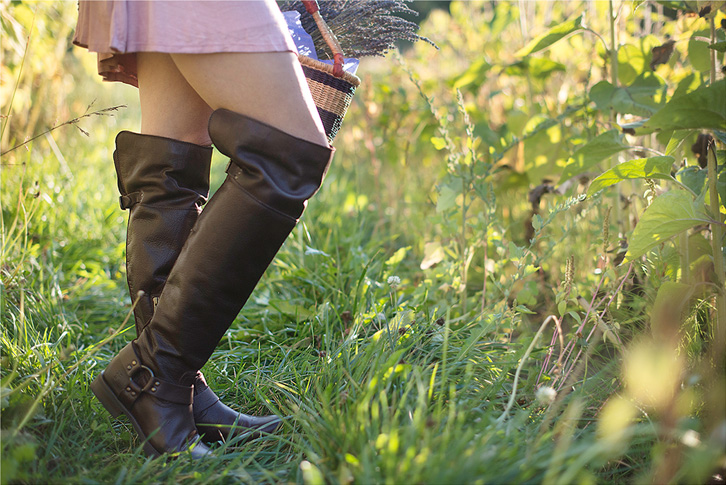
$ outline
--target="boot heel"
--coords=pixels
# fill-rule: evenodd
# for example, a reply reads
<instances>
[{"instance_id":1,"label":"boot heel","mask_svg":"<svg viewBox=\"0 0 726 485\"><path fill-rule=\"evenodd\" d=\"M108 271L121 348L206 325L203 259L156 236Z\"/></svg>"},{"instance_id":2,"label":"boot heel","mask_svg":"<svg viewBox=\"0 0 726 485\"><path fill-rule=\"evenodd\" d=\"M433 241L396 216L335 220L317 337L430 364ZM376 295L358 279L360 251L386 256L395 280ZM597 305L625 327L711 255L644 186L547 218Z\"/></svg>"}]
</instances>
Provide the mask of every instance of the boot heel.
<instances>
[{"instance_id":1,"label":"boot heel","mask_svg":"<svg viewBox=\"0 0 726 485\"><path fill-rule=\"evenodd\" d=\"M90 386L92 391L95 396L109 413L115 418L118 417L125 412L111 390L105 382L103 378L103 374L99 374L92 382Z\"/></svg>"}]
</instances>

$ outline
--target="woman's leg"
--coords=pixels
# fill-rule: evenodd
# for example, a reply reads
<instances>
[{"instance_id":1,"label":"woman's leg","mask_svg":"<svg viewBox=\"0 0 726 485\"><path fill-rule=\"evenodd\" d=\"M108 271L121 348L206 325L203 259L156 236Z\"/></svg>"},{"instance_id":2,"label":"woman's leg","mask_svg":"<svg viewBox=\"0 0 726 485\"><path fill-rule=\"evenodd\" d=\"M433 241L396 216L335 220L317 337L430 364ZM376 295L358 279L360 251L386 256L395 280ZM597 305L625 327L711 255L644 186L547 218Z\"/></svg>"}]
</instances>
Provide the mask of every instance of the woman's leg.
<instances>
[{"instance_id":1,"label":"woman's leg","mask_svg":"<svg viewBox=\"0 0 726 485\"><path fill-rule=\"evenodd\" d=\"M141 134L154 135L206 146L212 145L206 128L212 109L189 84L179 71L169 53L137 53L137 66L141 112Z\"/></svg>"},{"instance_id":2,"label":"woman's leg","mask_svg":"<svg viewBox=\"0 0 726 485\"><path fill-rule=\"evenodd\" d=\"M313 196L322 182L333 155L298 64L293 54L255 54L231 54L174 56L175 62L183 76L209 107L215 109L209 121L210 140L231 159L227 178L201 214L171 271L151 321L135 341L121 351L92 385L95 394L114 415L121 413L128 415L142 439L149 437L150 453L156 454L183 449L194 435L194 419L190 411L194 378L212 353L301 215L309 198ZM178 125L178 106L168 106L168 110L152 130L167 130L163 136L198 136L198 123L184 126L174 135L169 127ZM143 384L133 380L139 373L147 377ZM203 455L208 449L203 448L196 454Z\"/></svg>"},{"instance_id":3,"label":"woman's leg","mask_svg":"<svg viewBox=\"0 0 726 485\"><path fill-rule=\"evenodd\" d=\"M138 337L141 360L173 382L183 382L206 362L222 336L239 312L267 267L304 211L308 199L313 196L321 185L334 151L329 145L297 58L291 53L257 54L252 53L170 55L189 84L214 111L209 120L209 135L216 148L231 159L226 180L214 195L200 217L170 274L151 322Z\"/></svg>"},{"instance_id":4,"label":"woman's leg","mask_svg":"<svg viewBox=\"0 0 726 485\"><path fill-rule=\"evenodd\" d=\"M319 145L328 146L327 138L302 70L296 55L290 52L267 53L171 54L172 59L188 83L212 109L226 109L269 125L288 134Z\"/></svg>"},{"instance_id":5,"label":"woman's leg","mask_svg":"<svg viewBox=\"0 0 726 485\"><path fill-rule=\"evenodd\" d=\"M127 206L130 210L127 238L127 274L132 300L140 289L145 292L135 307L138 334L152 318L155 302L160 295L173 265L200 212L209 190L209 171L212 151L207 126L212 110L189 85L178 70L168 54L145 53L137 55L142 119L142 134L125 132L117 136L116 165L123 196L134 200ZM195 379L193 412L198 431L206 441L218 441L232 435L234 425L241 431L251 428L272 432L277 426L278 418L274 416L257 417L239 413L223 404L209 387L200 371Z\"/></svg>"}]
</instances>

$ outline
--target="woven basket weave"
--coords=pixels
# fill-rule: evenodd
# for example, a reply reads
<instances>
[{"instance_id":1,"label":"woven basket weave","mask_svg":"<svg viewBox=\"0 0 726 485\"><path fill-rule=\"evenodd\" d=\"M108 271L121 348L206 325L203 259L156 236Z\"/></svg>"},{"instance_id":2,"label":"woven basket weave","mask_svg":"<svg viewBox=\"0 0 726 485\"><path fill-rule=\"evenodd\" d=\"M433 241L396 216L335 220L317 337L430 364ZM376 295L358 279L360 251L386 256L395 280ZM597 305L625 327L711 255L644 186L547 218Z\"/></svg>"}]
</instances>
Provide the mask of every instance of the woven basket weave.
<instances>
[{"instance_id":1,"label":"woven basket weave","mask_svg":"<svg viewBox=\"0 0 726 485\"><path fill-rule=\"evenodd\" d=\"M332 72L333 68L329 65L305 56L299 55L300 62L313 98L324 126L329 143L332 143L340 128L347 110L351 103L356 89L360 84L360 78L345 72L341 78L333 76Z\"/></svg>"},{"instance_id":2,"label":"woven basket weave","mask_svg":"<svg viewBox=\"0 0 726 485\"><path fill-rule=\"evenodd\" d=\"M335 61L335 66L302 55L298 56L315 103L323 123L328 140L331 145L341 126L343 119L350 104L356 89L361 83L359 78L342 70L343 54L342 50L334 35L320 15L316 1L303 1L307 10L313 17L324 39L334 53Z\"/></svg>"}]
</instances>

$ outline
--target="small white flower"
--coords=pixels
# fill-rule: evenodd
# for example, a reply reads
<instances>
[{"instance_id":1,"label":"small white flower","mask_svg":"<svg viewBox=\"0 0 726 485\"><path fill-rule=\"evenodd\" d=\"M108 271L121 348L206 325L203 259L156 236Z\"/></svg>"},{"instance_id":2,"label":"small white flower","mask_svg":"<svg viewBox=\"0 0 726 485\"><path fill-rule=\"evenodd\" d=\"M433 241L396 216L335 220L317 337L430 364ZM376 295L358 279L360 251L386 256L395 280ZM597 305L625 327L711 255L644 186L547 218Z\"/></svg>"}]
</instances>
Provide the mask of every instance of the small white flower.
<instances>
[{"instance_id":1,"label":"small white flower","mask_svg":"<svg viewBox=\"0 0 726 485\"><path fill-rule=\"evenodd\" d=\"M544 405L548 405L552 404L555 400L557 396L557 391L551 387L547 386L543 386L538 388L535 395L537 401Z\"/></svg>"},{"instance_id":2,"label":"small white flower","mask_svg":"<svg viewBox=\"0 0 726 485\"><path fill-rule=\"evenodd\" d=\"M395 289L396 288L400 285L401 281L401 279L397 276L389 276L387 280L388 285Z\"/></svg>"},{"instance_id":3,"label":"small white flower","mask_svg":"<svg viewBox=\"0 0 726 485\"><path fill-rule=\"evenodd\" d=\"M699 433L693 430L686 430L681 439L682 443L686 446L693 448L697 447L701 443Z\"/></svg>"}]
</instances>

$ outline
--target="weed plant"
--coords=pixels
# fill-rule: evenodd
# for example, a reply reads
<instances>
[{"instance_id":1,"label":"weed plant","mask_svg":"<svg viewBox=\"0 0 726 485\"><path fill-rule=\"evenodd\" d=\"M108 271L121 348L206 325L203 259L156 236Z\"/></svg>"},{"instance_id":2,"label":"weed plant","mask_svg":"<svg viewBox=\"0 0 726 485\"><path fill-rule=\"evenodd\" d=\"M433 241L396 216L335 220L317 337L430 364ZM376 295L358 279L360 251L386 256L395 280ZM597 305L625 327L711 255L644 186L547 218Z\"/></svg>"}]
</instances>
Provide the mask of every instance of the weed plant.
<instances>
[{"instance_id":1,"label":"weed plant","mask_svg":"<svg viewBox=\"0 0 726 485\"><path fill-rule=\"evenodd\" d=\"M203 370L221 399L248 413L274 413L284 417L280 433L217 445L213 457L194 463L186 456L150 460L128 422L112 420L90 393L88 383L133 335L123 260L126 214L119 209L110 159L114 132L139 126L134 88L97 83L93 56L69 47L76 4L3 1L2 231L0 254L2 483L587 483L608 482L705 483L722 475L726 465L724 351L718 322L724 282L717 260L723 241L723 149L701 152L715 158L715 171L706 173L689 147L703 130L724 141L718 125L684 129L624 135L620 126L663 110L670 100L716 85L723 54L711 55L706 40L723 43L721 11L700 16L665 2L453 2L448 12L433 10L420 31L442 49L419 44L396 57L362 63L362 84L337 141L337 157L320 192ZM699 223L659 240L638 256L627 253L638 240L637 226L654 218L652 208L682 192L685 185ZM649 173L631 163L653 151L666 155L686 161ZM596 193L588 193L589 180L617 165L631 171ZM675 39L672 56L655 66L653 47L667 47L666 34ZM224 159L214 158L213 183L218 187L224 176ZM89 116L33 139L38 134L85 114ZM635 104L613 101L618 88Z\"/></svg>"}]
</instances>

